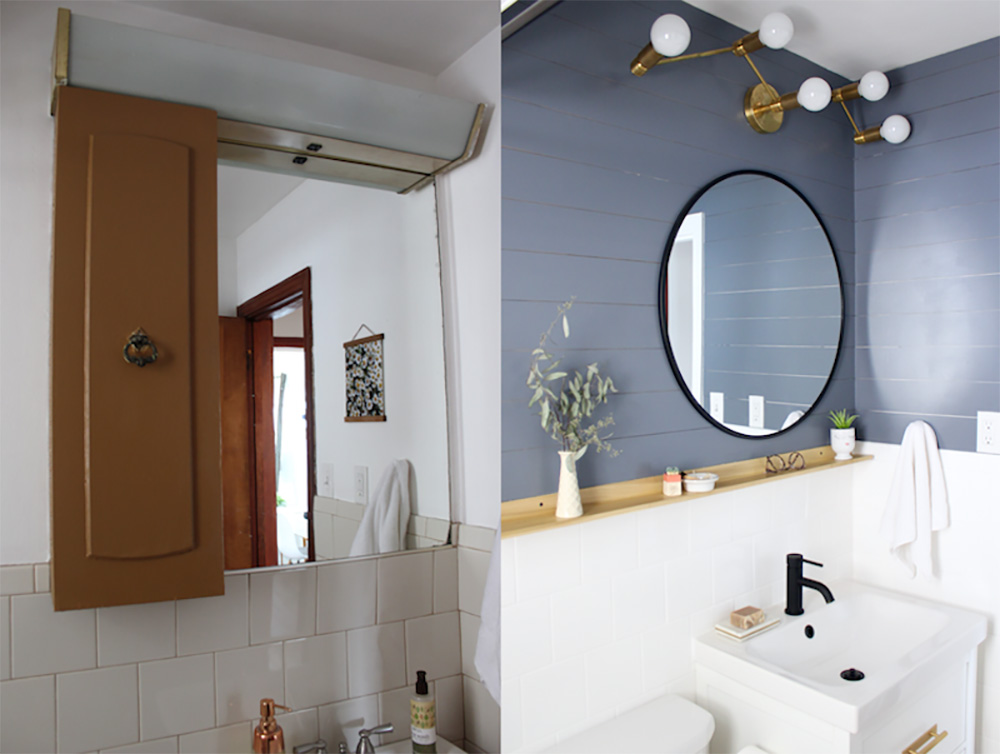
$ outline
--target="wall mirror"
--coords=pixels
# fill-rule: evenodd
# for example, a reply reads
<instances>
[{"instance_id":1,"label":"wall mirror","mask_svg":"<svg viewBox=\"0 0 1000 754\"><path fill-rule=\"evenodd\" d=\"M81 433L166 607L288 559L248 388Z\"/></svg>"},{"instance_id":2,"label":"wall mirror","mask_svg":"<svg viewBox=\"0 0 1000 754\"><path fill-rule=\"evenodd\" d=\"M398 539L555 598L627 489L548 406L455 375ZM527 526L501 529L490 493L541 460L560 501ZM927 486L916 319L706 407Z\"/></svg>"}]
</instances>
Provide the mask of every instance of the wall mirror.
<instances>
[{"instance_id":1,"label":"wall mirror","mask_svg":"<svg viewBox=\"0 0 1000 754\"><path fill-rule=\"evenodd\" d=\"M340 558L382 552L365 547L359 532L366 505L374 505L381 478L397 459L404 460L409 509L401 550L446 544L450 527L449 475L443 341L443 320L435 193L430 188L403 195L376 189L220 164L218 176L219 228L219 311L222 330L223 454L238 454L236 480L224 473L227 569ZM383 335L385 422L346 422L345 347L363 325ZM271 418L270 430L255 445L248 413ZM235 336L236 348L226 348L226 325L234 319L247 321ZM250 372L250 397L234 392L233 382ZM271 463L272 484L260 484L260 465ZM295 285L307 273L306 295Z\"/></svg>"},{"instance_id":2,"label":"wall mirror","mask_svg":"<svg viewBox=\"0 0 1000 754\"><path fill-rule=\"evenodd\" d=\"M661 332L669 361L680 386L697 409L716 426L731 434L746 437L767 436L789 429L811 410L826 388L836 361L843 328L843 298L840 274L828 234L816 212L801 193L776 176L754 171L743 171L721 177L698 191L678 217L667 242L661 267L659 301Z\"/></svg>"}]
</instances>

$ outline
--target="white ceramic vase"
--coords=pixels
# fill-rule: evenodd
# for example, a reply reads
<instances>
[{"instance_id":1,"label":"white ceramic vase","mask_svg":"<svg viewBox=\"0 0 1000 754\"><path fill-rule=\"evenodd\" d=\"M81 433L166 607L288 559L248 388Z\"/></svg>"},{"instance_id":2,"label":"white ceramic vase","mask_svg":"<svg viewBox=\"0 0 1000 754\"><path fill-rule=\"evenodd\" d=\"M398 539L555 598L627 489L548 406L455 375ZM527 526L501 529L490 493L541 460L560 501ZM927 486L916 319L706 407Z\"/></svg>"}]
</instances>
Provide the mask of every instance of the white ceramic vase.
<instances>
[{"instance_id":1,"label":"white ceramic vase","mask_svg":"<svg viewBox=\"0 0 1000 754\"><path fill-rule=\"evenodd\" d=\"M560 463L560 472L555 517L567 519L581 516L583 512L576 467L576 461L583 454L572 451L559 451Z\"/></svg>"},{"instance_id":2,"label":"white ceramic vase","mask_svg":"<svg viewBox=\"0 0 1000 754\"><path fill-rule=\"evenodd\" d=\"M830 444L835 453L834 460L848 460L852 458L852 453L856 445L855 428L851 427L842 429L834 428L830 429Z\"/></svg>"}]
</instances>

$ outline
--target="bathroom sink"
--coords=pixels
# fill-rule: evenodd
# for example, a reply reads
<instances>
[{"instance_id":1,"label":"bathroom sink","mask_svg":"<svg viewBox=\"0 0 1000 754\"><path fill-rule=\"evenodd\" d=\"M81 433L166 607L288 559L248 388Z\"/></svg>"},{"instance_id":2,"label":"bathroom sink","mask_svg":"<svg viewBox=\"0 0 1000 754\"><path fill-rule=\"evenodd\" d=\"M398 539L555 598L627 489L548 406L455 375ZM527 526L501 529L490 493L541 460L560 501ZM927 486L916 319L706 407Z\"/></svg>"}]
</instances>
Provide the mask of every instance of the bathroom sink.
<instances>
[{"instance_id":1,"label":"bathroom sink","mask_svg":"<svg viewBox=\"0 0 1000 754\"><path fill-rule=\"evenodd\" d=\"M788 617L780 604L766 609L767 616L781 615L779 626L739 643L713 630L698 637L695 644L695 662L844 730L855 732L899 696L899 692L933 677L956 658L973 650L986 636L987 619L975 613L848 581L830 584L836 601L826 604L820 595L809 590L804 598L804 615Z\"/></svg>"},{"instance_id":2,"label":"bathroom sink","mask_svg":"<svg viewBox=\"0 0 1000 754\"><path fill-rule=\"evenodd\" d=\"M412 744L409 738L394 742L377 747L376 751L380 754L411 754L412 750ZM465 754L463 750L446 740L438 737L436 746L437 754Z\"/></svg>"}]
</instances>

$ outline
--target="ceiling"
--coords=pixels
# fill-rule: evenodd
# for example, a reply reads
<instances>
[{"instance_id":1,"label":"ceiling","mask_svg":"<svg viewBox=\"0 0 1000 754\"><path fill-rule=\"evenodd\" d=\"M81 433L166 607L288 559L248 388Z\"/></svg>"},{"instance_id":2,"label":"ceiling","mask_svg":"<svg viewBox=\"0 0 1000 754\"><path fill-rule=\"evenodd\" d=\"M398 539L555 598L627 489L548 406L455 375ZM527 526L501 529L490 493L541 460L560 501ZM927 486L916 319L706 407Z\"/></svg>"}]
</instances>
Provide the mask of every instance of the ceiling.
<instances>
[{"instance_id":1,"label":"ceiling","mask_svg":"<svg viewBox=\"0 0 1000 754\"><path fill-rule=\"evenodd\" d=\"M136 4L168 12L331 49L434 76L439 75L499 23L499 0L183 0L143 0Z\"/></svg>"},{"instance_id":2,"label":"ceiling","mask_svg":"<svg viewBox=\"0 0 1000 754\"><path fill-rule=\"evenodd\" d=\"M226 239L236 239L304 181L299 177L230 166L218 165L218 237Z\"/></svg>"},{"instance_id":3,"label":"ceiling","mask_svg":"<svg viewBox=\"0 0 1000 754\"><path fill-rule=\"evenodd\" d=\"M782 11L792 19L796 32L786 48L848 79L855 80L871 69L887 71L1000 35L1000 3L995 0L687 0L691 4L744 29L757 30L761 19L770 12Z\"/></svg>"}]
</instances>

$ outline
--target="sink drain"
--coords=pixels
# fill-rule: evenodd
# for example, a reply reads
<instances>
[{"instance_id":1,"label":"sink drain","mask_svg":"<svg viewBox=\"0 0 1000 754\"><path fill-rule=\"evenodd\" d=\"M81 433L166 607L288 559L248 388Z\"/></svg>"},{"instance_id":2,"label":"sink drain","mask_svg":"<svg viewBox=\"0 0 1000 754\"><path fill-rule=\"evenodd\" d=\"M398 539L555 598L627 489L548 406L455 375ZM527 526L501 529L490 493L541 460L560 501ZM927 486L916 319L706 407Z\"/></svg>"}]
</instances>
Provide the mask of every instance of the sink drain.
<instances>
[{"instance_id":1,"label":"sink drain","mask_svg":"<svg viewBox=\"0 0 1000 754\"><path fill-rule=\"evenodd\" d=\"M848 681L861 681L865 676L863 672L854 668L850 668L841 672L839 676Z\"/></svg>"}]
</instances>

